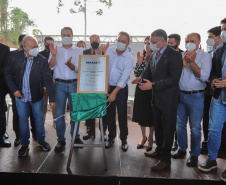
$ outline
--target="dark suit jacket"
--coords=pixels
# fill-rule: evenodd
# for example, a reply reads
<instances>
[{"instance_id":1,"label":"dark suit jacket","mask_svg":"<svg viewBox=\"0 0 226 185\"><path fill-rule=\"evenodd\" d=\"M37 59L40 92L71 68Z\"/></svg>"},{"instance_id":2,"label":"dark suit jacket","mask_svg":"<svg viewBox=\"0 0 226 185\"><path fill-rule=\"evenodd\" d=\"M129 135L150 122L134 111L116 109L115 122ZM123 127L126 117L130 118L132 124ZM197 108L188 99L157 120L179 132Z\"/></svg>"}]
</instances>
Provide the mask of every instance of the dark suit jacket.
<instances>
[{"instance_id":1,"label":"dark suit jacket","mask_svg":"<svg viewBox=\"0 0 226 185\"><path fill-rule=\"evenodd\" d=\"M221 78L222 76L222 57L224 50L224 49L226 46L226 44L224 44L224 45L218 48L214 53L212 61L212 69L210 74L210 78L209 78L212 83L212 79L213 80L217 78ZM213 97L217 99L218 99L221 92L221 90L223 90L225 94L225 98L226 96L226 88L215 88L213 92Z\"/></svg>"},{"instance_id":2,"label":"dark suit jacket","mask_svg":"<svg viewBox=\"0 0 226 185\"><path fill-rule=\"evenodd\" d=\"M177 107L179 102L179 82L182 71L183 66L183 62L182 58L181 53L173 49L167 45L167 47L161 56L155 67L155 57L157 53L157 52L152 53L152 54L149 59L149 63L146 69L142 74L142 77L148 79L152 82L154 83L153 88L153 102L156 107L160 109L164 109L165 108L169 109L172 107Z\"/></svg>"},{"instance_id":3,"label":"dark suit jacket","mask_svg":"<svg viewBox=\"0 0 226 185\"><path fill-rule=\"evenodd\" d=\"M33 58L33 63L32 65L29 80L30 78L30 84L29 82L32 100L32 104L42 99L44 94L43 86L44 88L44 85L47 89L48 94L50 99L50 102L55 102L55 88L52 79L52 77L48 62L46 58L41 55L37 55L39 56ZM22 91L22 87L23 77L25 70L27 61L25 57L24 51L23 50L21 51L16 51L11 54L9 61L5 69L5 77L7 84L11 91L13 95L15 93L14 92L18 90Z\"/></svg>"},{"instance_id":4,"label":"dark suit jacket","mask_svg":"<svg viewBox=\"0 0 226 185\"><path fill-rule=\"evenodd\" d=\"M5 81L4 76L4 72L5 66L6 66L9 59L10 53L10 48L7 46L0 43L0 91L5 92L3 93L7 93L8 92L8 88Z\"/></svg>"}]
</instances>

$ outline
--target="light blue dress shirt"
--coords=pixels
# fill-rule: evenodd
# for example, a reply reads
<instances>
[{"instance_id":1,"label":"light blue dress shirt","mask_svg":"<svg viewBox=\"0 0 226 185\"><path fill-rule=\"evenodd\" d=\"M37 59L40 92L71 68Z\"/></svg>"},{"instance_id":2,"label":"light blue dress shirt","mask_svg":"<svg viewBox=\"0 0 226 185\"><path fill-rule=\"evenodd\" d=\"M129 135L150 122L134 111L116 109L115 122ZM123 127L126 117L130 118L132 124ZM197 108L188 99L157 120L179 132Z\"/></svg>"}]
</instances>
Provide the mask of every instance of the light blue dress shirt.
<instances>
[{"instance_id":1,"label":"light blue dress shirt","mask_svg":"<svg viewBox=\"0 0 226 185\"><path fill-rule=\"evenodd\" d=\"M30 102L31 100L30 84L30 78L29 80L32 65L33 63L33 56L30 60L24 51L25 57L25 61L27 58L26 68L24 72L23 78L22 91L22 97L23 95L22 101L26 102Z\"/></svg>"},{"instance_id":2,"label":"light blue dress shirt","mask_svg":"<svg viewBox=\"0 0 226 185\"><path fill-rule=\"evenodd\" d=\"M191 91L204 90L206 87L206 83L205 83L208 79L211 71L212 65L212 59L209 53L202 51L204 50L197 49L196 51L197 55L196 56L195 63L197 64L201 71L201 75L200 78L196 77L189 63L185 68L183 68L179 84L180 90L187 91ZM186 52L184 52L183 51L182 56L183 58Z\"/></svg>"},{"instance_id":3,"label":"light blue dress shirt","mask_svg":"<svg viewBox=\"0 0 226 185\"><path fill-rule=\"evenodd\" d=\"M108 49L105 54L105 55L109 55L108 77L108 82L109 86L118 86L122 88L124 88L127 84L130 77L130 74L133 68L133 59L131 55L127 49L123 54L118 56L115 47L112 48L108 48Z\"/></svg>"}]
</instances>

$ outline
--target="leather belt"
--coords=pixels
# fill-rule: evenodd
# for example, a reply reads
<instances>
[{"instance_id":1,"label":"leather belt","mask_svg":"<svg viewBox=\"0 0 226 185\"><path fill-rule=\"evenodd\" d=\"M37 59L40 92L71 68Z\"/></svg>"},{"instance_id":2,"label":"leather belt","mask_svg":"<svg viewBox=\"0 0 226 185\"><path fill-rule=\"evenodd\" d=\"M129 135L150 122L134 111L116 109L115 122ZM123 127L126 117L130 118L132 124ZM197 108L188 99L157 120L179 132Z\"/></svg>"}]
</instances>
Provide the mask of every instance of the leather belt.
<instances>
[{"instance_id":1,"label":"leather belt","mask_svg":"<svg viewBox=\"0 0 226 185\"><path fill-rule=\"evenodd\" d=\"M201 90L193 91L185 91L181 90L179 91L185 94L191 94L198 93L205 92L205 90Z\"/></svg>"},{"instance_id":2,"label":"leather belt","mask_svg":"<svg viewBox=\"0 0 226 185\"><path fill-rule=\"evenodd\" d=\"M71 83L77 81L77 79L67 80L59 79L55 79L55 81L67 83Z\"/></svg>"}]
</instances>

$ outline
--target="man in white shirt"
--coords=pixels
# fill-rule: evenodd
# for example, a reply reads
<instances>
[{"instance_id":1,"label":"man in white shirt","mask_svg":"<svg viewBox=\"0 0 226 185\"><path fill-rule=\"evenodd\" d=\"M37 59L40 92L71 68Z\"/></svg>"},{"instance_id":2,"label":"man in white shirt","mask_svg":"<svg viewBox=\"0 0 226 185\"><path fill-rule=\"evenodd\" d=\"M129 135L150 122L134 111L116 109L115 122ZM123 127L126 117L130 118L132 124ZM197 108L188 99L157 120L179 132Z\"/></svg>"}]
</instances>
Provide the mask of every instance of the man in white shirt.
<instances>
[{"instance_id":1,"label":"man in white shirt","mask_svg":"<svg viewBox=\"0 0 226 185\"><path fill-rule=\"evenodd\" d=\"M127 84L130 77L130 73L133 67L133 59L127 48L130 42L130 37L128 33L124 32L120 32L118 36L117 48L110 48L106 51L105 55L109 55L108 79L109 89L109 94L107 102L111 102L110 106L107 109L107 115L103 119L103 123L107 126L109 131L108 140L105 145L106 149L110 148L114 142L114 138L116 137L116 108L117 106L118 117L120 132L120 138L122 142L121 148L125 153L128 149L127 138L128 134L127 119L127 108L128 90L128 86Z\"/></svg>"},{"instance_id":2,"label":"man in white shirt","mask_svg":"<svg viewBox=\"0 0 226 185\"><path fill-rule=\"evenodd\" d=\"M49 59L49 65L54 72L53 78L55 79L56 99L56 105L57 103L56 112L56 127L58 142L55 148L55 152L59 153L64 151L66 143L65 133L66 127L64 113L65 115L65 109L67 98L72 112L72 104L71 93L76 93L77 85L77 75L78 67L79 55L82 55L82 50L72 45L73 32L70 27L65 27L61 30L62 44L59 48L56 45L55 49L53 44L50 45L50 49L51 53ZM75 143L79 144L83 144L77 131L76 135ZM71 136L73 134L75 123L71 121Z\"/></svg>"},{"instance_id":3,"label":"man in white shirt","mask_svg":"<svg viewBox=\"0 0 226 185\"><path fill-rule=\"evenodd\" d=\"M180 102L177 111L177 136L179 149L171 155L174 159L183 158L186 154L186 150L188 146L187 137L187 123L189 119L189 123L191 131L190 137L191 139L191 146L190 155L187 160L187 166L196 166L198 162L198 157L200 154L201 132L201 121L203 117L204 103L204 93L206 86L206 82L209 77L212 65L211 56L207 53L199 49L199 45L201 41L201 36L197 33L188 34L185 40L187 52L182 53L183 59L183 68L179 84L180 90Z\"/></svg>"}]
</instances>

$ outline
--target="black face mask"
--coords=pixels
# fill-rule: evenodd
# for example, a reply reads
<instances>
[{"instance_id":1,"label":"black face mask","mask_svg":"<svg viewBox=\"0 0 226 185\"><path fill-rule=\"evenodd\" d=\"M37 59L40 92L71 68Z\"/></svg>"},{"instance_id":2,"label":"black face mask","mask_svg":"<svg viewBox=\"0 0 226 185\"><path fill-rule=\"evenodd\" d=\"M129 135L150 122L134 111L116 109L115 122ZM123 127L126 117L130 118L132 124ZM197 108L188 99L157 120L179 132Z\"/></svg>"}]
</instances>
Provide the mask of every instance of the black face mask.
<instances>
[{"instance_id":1,"label":"black face mask","mask_svg":"<svg viewBox=\"0 0 226 185\"><path fill-rule=\"evenodd\" d=\"M178 47L176 44L175 46L171 46L172 48L176 50Z\"/></svg>"},{"instance_id":2,"label":"black face mask","mask_svg":"<svg viewBox=\"0 0 226 185\"><path fill-rule=\"evenodd\" d=\"M91 43L91 45L93 49L97 49L99 47L99 43L98 42L95 42Z\"/></svg>"},{"instance_id":3,"label":"black face mask","mask_svg":"<svg viewBox=\"0 0 226 185\"><path fill-rule=\"evenodd\" d=\"M50 49L49 50L49 45L45 45L45 49L49 51Z\"/></svg>"}]
</instances>

